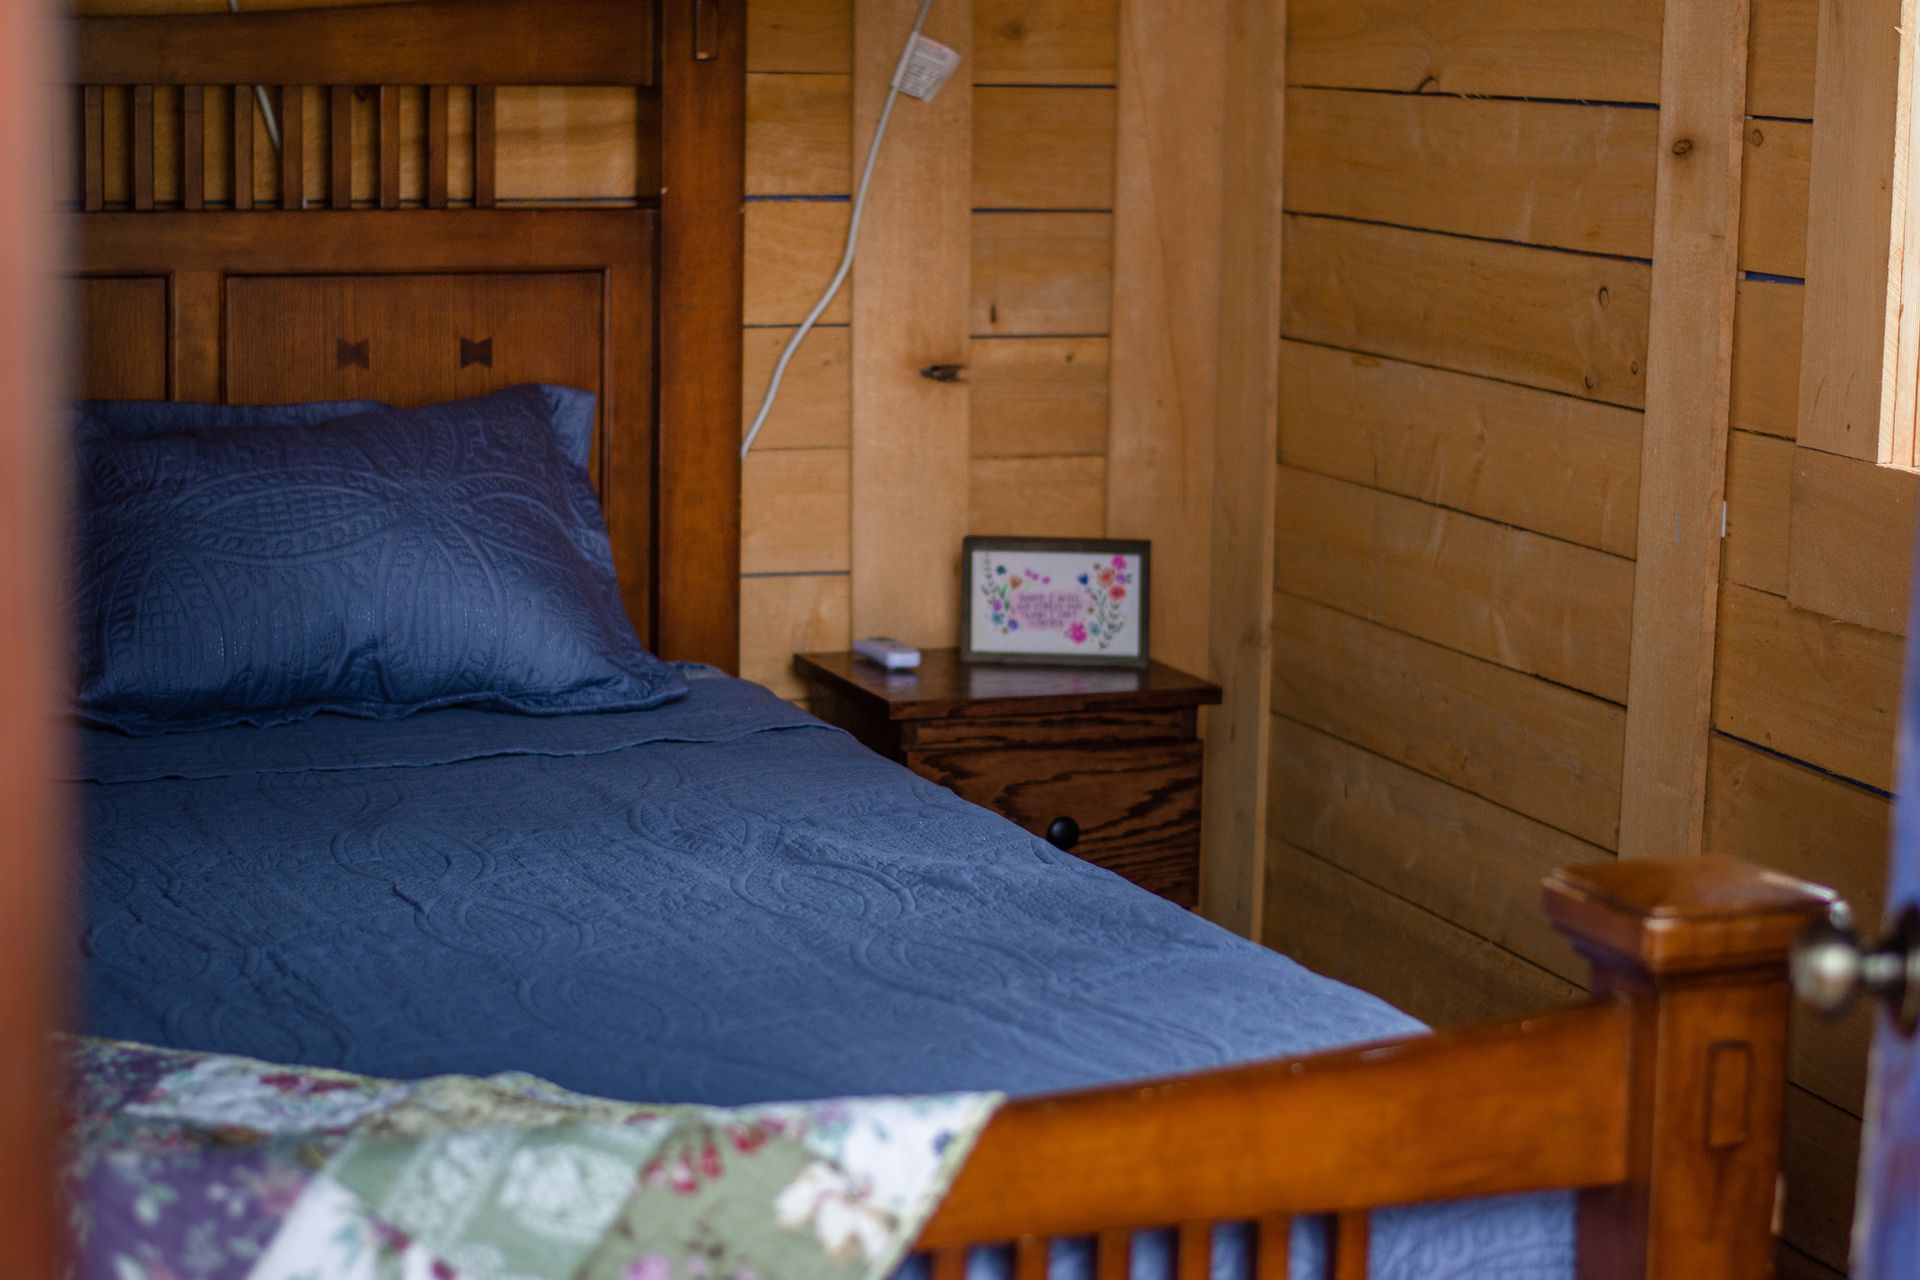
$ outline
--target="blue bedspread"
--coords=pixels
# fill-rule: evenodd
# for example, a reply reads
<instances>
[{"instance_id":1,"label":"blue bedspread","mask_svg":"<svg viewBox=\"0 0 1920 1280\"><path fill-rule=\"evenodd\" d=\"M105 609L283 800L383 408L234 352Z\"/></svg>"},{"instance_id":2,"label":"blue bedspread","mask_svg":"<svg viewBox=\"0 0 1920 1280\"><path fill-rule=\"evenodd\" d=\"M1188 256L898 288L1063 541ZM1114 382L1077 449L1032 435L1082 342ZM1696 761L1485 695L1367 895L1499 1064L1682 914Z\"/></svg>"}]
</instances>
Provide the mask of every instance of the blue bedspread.
<instances>
[{"instance_id":1,"label":"blue bedspread","mask_svg":"<svg viewBox=\"0 0 1920 1280\"><path fill-rule=\"evenodd\" d=\"M1066 854L873 754L751 684L708 675L683 702L641 713L542 718L450 709L387 724L326 717L295 725L138 739L88 732L80 770L85 808L85 1030L98 1035L395 1076L525 1070L575 1090L623 1099L722 1103L993 1088L1016 1095L1177 1071L1408 1033L1419 1024L1369 995L1318 976ZM1553 1196L1396 1211L1375 1218L1375 1277L1570 1276L1570 1200ZM1318 1275L1319 1236L1302 1230L1296 1275ZM1238 1238L1223 1232L1217 1275L1240 1267ZM1135 1256L1142 1277L1165 1262L1149 1241Z\"/></svg>"}]
</instances>

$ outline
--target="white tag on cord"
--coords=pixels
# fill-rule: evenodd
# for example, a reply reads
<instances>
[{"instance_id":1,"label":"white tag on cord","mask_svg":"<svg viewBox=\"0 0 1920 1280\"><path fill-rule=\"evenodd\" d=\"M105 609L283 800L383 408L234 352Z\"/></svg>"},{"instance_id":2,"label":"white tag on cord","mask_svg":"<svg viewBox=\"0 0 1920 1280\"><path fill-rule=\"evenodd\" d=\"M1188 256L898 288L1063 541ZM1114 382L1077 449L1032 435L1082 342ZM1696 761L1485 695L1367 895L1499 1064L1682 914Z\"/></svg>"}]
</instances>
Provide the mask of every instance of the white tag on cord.
<instances>
[{"instance_id":1,"label":"white tag on cord","mask_svg":"<svg viewBox=\"0 0 1920 1280\"><path fill-rule=\"evenodd\" d=\"M942 88L960 64L961 56L952 48L922 35L916 35L897 71L893 83L895 88L922 101L930 101Z\"/></svg>"}]
</instances>

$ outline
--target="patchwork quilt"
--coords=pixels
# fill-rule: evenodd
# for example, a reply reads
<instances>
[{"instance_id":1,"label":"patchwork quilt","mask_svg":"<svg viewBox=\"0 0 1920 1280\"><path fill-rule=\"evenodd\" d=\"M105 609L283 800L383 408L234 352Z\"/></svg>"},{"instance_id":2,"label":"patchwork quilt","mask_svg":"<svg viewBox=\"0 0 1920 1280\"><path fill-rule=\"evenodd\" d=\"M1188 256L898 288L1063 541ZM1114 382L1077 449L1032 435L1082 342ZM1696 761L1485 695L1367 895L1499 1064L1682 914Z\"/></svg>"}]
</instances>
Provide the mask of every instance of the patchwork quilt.
<instances>
[{"instance_id":1,"label":"patchwork quilt","mask_svg":"<svg viewBox=\"0 0 1920 1280\"><path fill-rule=\"evenodd\" d=\"M522 1074L401 1081L90 1038L63 1041L72 1085L62 1175L79 1275L117 1280L827 1280L876 1280L894 1270L998 1102L994 1093L836 1100L730 1108L638 1105L591 1098Z\"/></svg>"}]
</instances>

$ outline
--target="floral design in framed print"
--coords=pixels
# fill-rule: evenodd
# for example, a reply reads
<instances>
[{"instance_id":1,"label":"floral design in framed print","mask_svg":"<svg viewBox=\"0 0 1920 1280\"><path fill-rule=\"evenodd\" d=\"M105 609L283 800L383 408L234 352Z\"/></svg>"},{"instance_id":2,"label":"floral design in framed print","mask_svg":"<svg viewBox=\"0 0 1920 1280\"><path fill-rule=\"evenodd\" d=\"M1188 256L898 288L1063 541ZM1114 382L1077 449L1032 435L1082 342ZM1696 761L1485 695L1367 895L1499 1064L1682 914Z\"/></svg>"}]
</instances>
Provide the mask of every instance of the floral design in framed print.
<instances>
[{"instance_id":1,"label":"floral design in framed print","mask_svg":"<svg viewBox=\"0 0 1920 1280\"><path fill-rule=\"evenodd\" d=\"M962 657L964 661L1104 666L1145 667L1148 661L1148 586L1149 544L1143 541L994 537L968 537L963 544Z\"/></svg>"}]
</instances>

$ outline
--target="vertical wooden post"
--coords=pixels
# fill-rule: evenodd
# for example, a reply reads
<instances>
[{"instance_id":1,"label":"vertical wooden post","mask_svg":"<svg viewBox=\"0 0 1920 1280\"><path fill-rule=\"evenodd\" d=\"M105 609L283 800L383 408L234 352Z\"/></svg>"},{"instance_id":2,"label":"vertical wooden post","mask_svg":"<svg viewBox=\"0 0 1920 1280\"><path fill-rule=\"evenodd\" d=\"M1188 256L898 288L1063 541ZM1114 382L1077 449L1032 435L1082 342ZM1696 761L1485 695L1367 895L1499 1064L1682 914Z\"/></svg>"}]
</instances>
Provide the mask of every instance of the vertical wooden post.
<instances>
[{"instance_id":1,"label":"vertical wooden post","mask_svg":"<svg viewBox=\"0 0 1920 1280\"><path fill-rule=\"evenodd\" d=\"M634 459L635 472L655 471L652 628L656 650L669 658L704 661L737 672L739 657L741 331L744 246L744 157L747 6L745 0L726 0L708 5L709 43L695 51L692 4L661 6L661 242L658 293L660 315L657 465Z\"/></svg>"},{"instance_id":2,"label":"vertical wooden post","mask_svg":"<svg viewBox=\"0 0 1920 1280\"><path fill-rule=\"evenodd\" d=\"M254 189L253 135L254 131L254 91L251 85L237 85L232 88L231 207L238 211L252 210Z\"/></svg>"},{"instance_id":3,"label":"vertical wooden post","mask_svg":"<svg viewBox=\"0 0 1920 1280\"><path fill-rule=\"evenodd\" d=\"M1151 608L1154 656L1192 671L1208 664L1217 402L1217 328L1221 321L1222 121L1229 74L1225 75L1227 0L1120 0L1107 521L1110 536L1150 539L1155 553Z\"/></svg>"},{"instance_id":4,"label":"vertical wooden post","mask_svg":"<svg viewBox=\"0 0 1920 1280\"><path fill-rule=\"evenodd\" d=\"M476 85L473 92L473 167L474 205L479 208L490 208L496 204L497 111L497 87L492 85Z\"/></svg>"},{"instance_id":5,"label":"vertical wooden post","mask_svg":"<svg viewBox=\"0 0 1920 1280\"><path fill-rule=\"evenodd\" d=\"M1207 714L1202 829L1201 910L1210 920L1246 935L1256 937L1262 921L1267 822L1281 294L1280 271L1284 129L1286 0L1252 0L1229 7L1226 48L1217 403L1210 512L1210 583L1207 643L1209 675L1223 690L1223 704Z\"/></svg>"},{"instance_id":6,"label":"vertical wooden post","mask_svg":"<svg viewBox=\"0 0 1920 1280\"><path fill-rule=\"evenodd\" d=\"M1831 903L1832 894L1722 857L1620 861L1569 868L1548 879L1544 895L1548 916L1593 965L1593 993L1625 1000L1632 1008L1629 1175L1622 1184L1581 1194L1579 1275L1586 1280L1751 1280L1771 1275L1774 1244L1771 1230L1780 1154L1790 996L1787 963L1791 945L1807 922Z\"/></svg>"},{"instance_id":7,"label":"vertical wooden post","mask_svg":"<svg viewBox=\"0 0 1920 1280\"><path fill-rule=\"evenodd\" d=\"M54 229L45 148L56 127L48 70L62 65L45 5L0 4L0 394L16 416L0 434L0 604L7 621L0 629L0 902L0 937L5 939L5 963L0 965L0 1233L8 1275L55 1276L65 1273L52 1176L58 1083L46 1036L63 1018L67 917L67 799L55 779L71 746L64 728L65 696L59 676L67 661L65 614L58 579L68 551L61 512L69 458L54 371L61 368L59 307L54 284L62 273L61 241ZM92 131L97 93L87 91L89 190L98 149Z\"/></svg>"},{"instance_id":8,"label":"vertical wooden post","mask_svg":"<svg viewBox=\"0 0 1920 1280\"><path fill-rule=\"evenodd\" d=\"M152 210L154 204L155 122L155 88L151 85L135 85L131 97L132 126L130 146L131 174L131 204L136 211Z\"/></svg>"},{"instance_id":9,"label":"vertical wooden post","mask_svg":"<svg viewBox=\"0 0 1920 1280\"><path fill-rule=\"evenodd\" d=\"M885 633L919 646L950 646L958 641L959 545L967 531L970 458L970 393L966 380L938 382L919 373L936 364L968 366L971 245L971 0L938 0L925 32L960 50L962 68L929 104L904 96L897 101L864 216L852 283L851 624L854 635ZM917 6L887 0L855 0L852 156L857 175ZM903 593L899 584L911 580L919 586Z\"/></svg>"},{"instance_id":10,"label":"vertical wooden post","mask_svg":"<svg viewBox=\"0 0 1920 1280\"><path fill-rule=\"evenodd\" d=\"M378 89L378 108L376 130L376 148L379 168L377 204L384 209L398 208L399 203L401 139L398 86L381 84Z\"/></svg>"},{"instance_id":11,"label":"vertical wooden post","mask_svg":"<svg viewBox=\"0 0 1920 1280\"><path fill-rule=\"evenodd\" d=\"M1367 1280L1370 1227L1370 1214L1365 1211L1349 1211L1336 1215L1333 1230L1333 1280Z\"/></svg>"},{"instance_id":12,"label":"vertical wooden post","mask_svg":"<svg viewBox=\"0 0 1920 1280\"><path fill-rule=\"evenodd\" d=\"M104 206L104 91L101 85L88 85L83 90L81 151L83 158L83 208L88 211L100 211Z\"/></svg>"},{"instance_id":13,"label":"vertical wooden post","mask_svg":"<svg viewBox=\"0 0 1920 1280\"><path fill-rule=\"evenodd\" d=\"M1290 1248L1293 1222L1289 1215L1277 1214L1261 1218L1255 1223L1256 1235L1253 1274L1253 1280L1286 1280L1290 1275Z\"/></svg>"},{"instance_id":14,"label":"vertical wooden post","mask_svg":"<svg viewBox=\"0 0 1920 1280\"><path fill-rule=\"evenodd\" d=\"M181 88L181 204L184 209L195 211L203 209L205 197L204 169L205 131L204 114L206 87L197 85L188 85Z\"/></svg>"},{"instance_id":15,"label":"vertical wooden post","mask_svg":"<svg viewBox=\"0 0 1920 1280\"><path fill-rule=\"evenodd\" d=\"M1749 15L1749 0L1699 0L1667 6L1663 38L1652 276L1625 747L1618 850L1624 856L1692 855L1701 851L1730 394L1735 289L1737 281Z\"/></svg>"},{"instance_id":16,"label":"vertical wooden post","mask_svg":"<svg viewBox=\"0 0 1920 1280\"><path fill-rule=\"evenodd\" d=\"M329 207L338 210L351 208L352 199L352 169L353 147L352 124L352 90L349 86L335 85L329 88L328 156L330 162L328 188Z\"/></svg>"},{"instance_id":17,"label":"vertical wooden post","mask_svg":"<svg viewBox=\"0 0 1920 1280\"><path fill-rule=\"evenodd\" d=\"M439 209L447 207L449 154L448 86L435 84L427 88L426 161L425 159L424 202L427 208Z\"/></svg>"},{"instance_id":18,"label":"vertical wooden post","mask_svg":"<svg viewBox=\"0 0 1920 1280\"><path fill-rule=\"evenodd\" d=\"M1902 269L1912 230L1909 219L1909 146L1913 95L1916 0L1820 0L1810 187L1817 195L1809 207L1798 438L1802 446L1876 462L1911 463L1913 392L1897 383L1904 355L1910 384L1917 325L1914 312L1920 272ZM1895 455L1899 438L1907 441L1906 457ZM1904 393L1906 422L1895 412Z\"/></svg>"},{"instance_id":19,"label":"vertical wooden post","mask_svg":"<svg viewBox=\"0 0 1920 1280\"><path fill-rule=\"evenodd\" d=\"M298 85L282 86L280 97L281 106L280 119L282 142L280 150L281 206L282 210L301 210L305 208L304 135L304 88Z\"/></svg>"}]
</instances>

